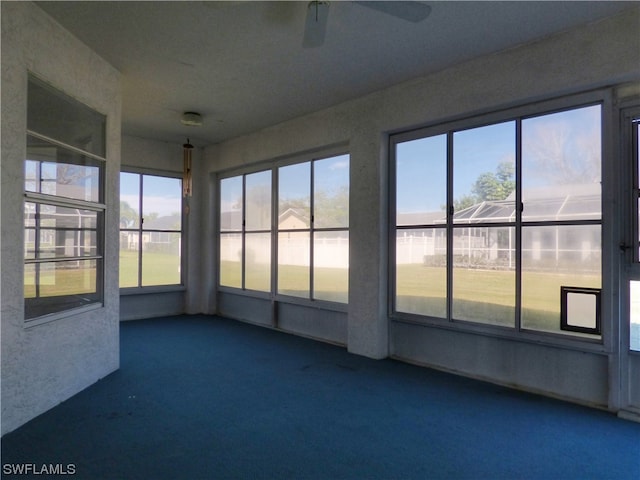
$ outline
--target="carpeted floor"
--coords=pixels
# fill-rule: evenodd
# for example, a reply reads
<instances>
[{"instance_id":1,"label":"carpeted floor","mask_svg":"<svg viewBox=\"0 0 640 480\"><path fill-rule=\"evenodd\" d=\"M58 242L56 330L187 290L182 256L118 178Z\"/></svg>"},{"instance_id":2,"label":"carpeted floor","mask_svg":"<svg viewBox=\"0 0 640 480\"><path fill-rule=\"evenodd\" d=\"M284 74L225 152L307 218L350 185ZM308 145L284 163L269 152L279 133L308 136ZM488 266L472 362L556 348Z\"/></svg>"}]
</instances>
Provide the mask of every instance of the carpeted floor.
<instances>
[{"instance_id":1,"label":"carpeted floor","mask_svg":"<svg viewBox=\"0 0 640 480\"><path fill-rule=\"evenodd\" d=\"M30 478L7 474L7 467L28 463L41 470L43 465L71 465L75 479L343 479L640 479L640 425L619 419L611 414L389 360L377 361L351 355L341 348L221 318L204 316L182 316L124 323L121 327L121 369L55 408L2 438L3 478ZM46 475L31 475L42 480Z\"/></svg>"}]
</instances>

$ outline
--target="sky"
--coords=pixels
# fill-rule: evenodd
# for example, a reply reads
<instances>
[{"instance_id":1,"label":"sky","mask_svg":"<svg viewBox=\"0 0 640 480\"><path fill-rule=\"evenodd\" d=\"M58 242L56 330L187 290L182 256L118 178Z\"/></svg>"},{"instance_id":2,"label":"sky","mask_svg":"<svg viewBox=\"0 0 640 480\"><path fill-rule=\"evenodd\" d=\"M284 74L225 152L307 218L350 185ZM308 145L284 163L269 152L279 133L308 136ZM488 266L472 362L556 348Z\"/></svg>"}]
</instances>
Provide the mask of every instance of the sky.
<instances>
[{"instance_id":1,"label":"sky","mask_svg":"<svg viewBox=\"0 0 640 480\"><path fill-rule=\"evenodd\" d=\"M590 150L600 151L601 108L597 105L522 120L523 149L523 163L527 162L524 169L523 189L549 185L553 176L547 171L536 171L536 156L545 155L552 156L559 171L563 165L569 170L584 163ZM396 148L396 192L397 212L404 213L439 211L446 204L447 162L446 134L442 134L399 143ZM500 163L508 162L515 166L516 144L516 121L508 121L491 125L453 132L453 172L454 200L472 192L472 187L479 175L489 172L493 174ZM598 164L597 177L600 173Z\"/></svg>"},{"instance_id":2,"label":"sky","mask_svg":"<svg viewBox=\"0 0 640 480\"><path fill-rule=\"evenodd\" d=\"M446 134L397 143L396 190L398 213L438 211L446 204ZM515 120L454 132L454 198L471 193L472 187L479 175L489 172L494 173L501 162L515 162ZM553 149L553 140L562 142L555 153L567 163L580 163L587 147L595 145L600 150L599 139L601 108L599 105L523 119L523 144L527 145L527 137L542 148ZM150 209L162 216L181 211L180 179L146 176L144 191ZM331 190L349 184L349 154L314 161L315 189ZM279 167L280 195L287 198L309 197L310 162ZM230 210L242 193L242 181L240 176L222 180L222 210ZM138 205L139 174L122 174L121 179L121 199L133 206ZM547 184L549 176L531 167L525 169L524 187ZM253 181L270 185L270 170L246 175L248 186ZM525 150L523 154L524 161L534 154ZM550 138L546 146L545 131Z\"/></svg>"},{"instance_id":3,"label":"sky","mask_svg":"<svg viewBox=\"0 0 640 480\"><path fill-rule=\"evenodd\" d=\"M145 204L143 207L144 214L154 213L158 213L158 216L168 216L182 211L182 194L181 179L147 175L144 175L144 182L142 187L144 190ZM120 200L126 202L137 211L139 207L140 175L132 173L126 173L122 172L120 176Z\"/></svg>"},{"instance_id":4,"label":"sky","mask_svg":"<svg viewBox=\"0 0 640 480\"><path fill-rule=\"evenodd\" d=\"M314 170L315 189L332 190L342 185L349 185L349 155L341 155L313 161ZM308 198L310 193L310 182L311 162L305 162L281 167L278 170L280 186L280 195L284 198ZM221 195L222 212L232 210L238 199L242 194L242 179L240 175L222 180ZM247 189L254 185L260 183L271 188L271 170L246 175Z\"/></svg>"}]
</instances>

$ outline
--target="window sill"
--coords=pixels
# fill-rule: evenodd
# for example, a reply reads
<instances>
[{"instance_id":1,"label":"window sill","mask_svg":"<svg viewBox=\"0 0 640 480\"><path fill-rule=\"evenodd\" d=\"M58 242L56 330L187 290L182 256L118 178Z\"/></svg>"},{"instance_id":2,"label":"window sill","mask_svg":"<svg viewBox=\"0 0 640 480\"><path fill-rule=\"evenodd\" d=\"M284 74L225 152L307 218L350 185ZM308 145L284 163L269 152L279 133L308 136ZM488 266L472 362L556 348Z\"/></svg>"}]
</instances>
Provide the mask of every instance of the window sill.
<instances>
[{"instance_id":1,"label":"window sill","mask_svg":"<svg viewBox=\"0 0 640 480\"><path fill-rule=\"evenodd\" d=\"M162 293L182 292L186 291L186 287L183 285L169 285L165 286L136 287L120 288L119 292L120 296L142 295Z\"/></svg>"},{"instance_id":2,"label":"window sill","mask_svg":"<svg viewBox=\"0 0 640 480\"><path fill-rule=\"evenodd\" d=\"M84 306L38 317L31 319L25 320L25 329L28 329L71 317L79 315L92 311L104 308L104 303L95 303L93 304Z\"/></svg>"},{"instance_id":3,"label":"window sill","mask_svg":"<svg viewBox=\"0 0 640 480\"><path fill-rule=\"evenodd\" d=\"M596 339L545 332L539 332L528 330L518 331L510 328L491 325L485 325L459 321L452 322L431 318L412 318L396 316L390 316L390 322L454 331L462 334L479 335L518 342L565 349L598 354L609 354L601 338Z\"/></svg>"}]
</instances>

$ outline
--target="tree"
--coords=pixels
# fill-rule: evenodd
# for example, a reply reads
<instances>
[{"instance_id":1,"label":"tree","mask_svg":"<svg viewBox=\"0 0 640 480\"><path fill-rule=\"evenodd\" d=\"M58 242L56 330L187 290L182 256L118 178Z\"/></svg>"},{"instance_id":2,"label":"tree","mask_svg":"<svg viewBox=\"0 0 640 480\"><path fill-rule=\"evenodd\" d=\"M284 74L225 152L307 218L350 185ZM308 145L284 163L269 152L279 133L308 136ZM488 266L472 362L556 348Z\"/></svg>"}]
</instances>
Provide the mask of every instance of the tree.
<instances>
[{"instance_id":1,"label":"tree","mask_svg":"<svg viewBox=\"0 0 640 480\"><path fill-rule=\"evenodd\" d=\"M537 177L543 179L548 185L577 184L586 184L600 182L601 176L601 143L600 124L586 118L582 122L581 129L576 132L572 128L572 122L559 119L535 124L523 131L523 164L526 169L526 177Z\"/></svg>"},{"instance_id":2,"label":"tree","mask_svg":"<svg viewBox=\"0 0 640 480\"><path fill-rule=\"evenodd\" d=\"M138 220L138 212L133 208L125 201L120 201L120 228L130 228L134 226Z\"/></svg>"},{"instance_id":3,"label":"tree","mask_svg":"<svg viewBox=\"0 0 640 480\"><path fill-rule=\"evenodd\" d=\"M454 207L455 211L459 211L481 202L486 201L498 201L506 199L515 189L515 168L512 161L505 161L498 165L495 172L487 172L480 174L472 186L471 190L471 194L465 194L459 197L454 200Z\"/></svg>"},{"instance_id":4,"label":"tree","mask_svg":"<svg viewBox=\"0 0 640 480\"><path fill-rule=\"evenodd\" d=\"M512 192L515 188L515 169L512 162L502 162L497 166L496 173L487 172L480 175L472 187L472 191L476 196L479 201L494 201L506 199Z\"/></svg>"}]
</instances>

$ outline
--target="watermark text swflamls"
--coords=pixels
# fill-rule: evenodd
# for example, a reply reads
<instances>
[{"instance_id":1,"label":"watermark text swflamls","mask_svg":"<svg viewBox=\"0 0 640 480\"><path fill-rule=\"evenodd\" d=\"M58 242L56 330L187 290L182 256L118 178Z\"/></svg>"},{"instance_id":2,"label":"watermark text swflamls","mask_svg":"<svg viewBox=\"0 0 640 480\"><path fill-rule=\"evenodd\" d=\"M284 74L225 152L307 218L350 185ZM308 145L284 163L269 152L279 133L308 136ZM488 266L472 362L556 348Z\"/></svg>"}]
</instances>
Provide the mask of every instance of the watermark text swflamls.
<instances>
[{"instance_id":1,"label":"watermark text swflamls","mask_svg":"<svg viewBox=\"0 0 640 480\"><path fill-rule=\"evenodd\" d=\"M3 475L75 475L76 471L76 465L71 463L70 464L54 463L43 464L27 463L8 463L2 465L2 469Z\"/></svg>"}]
</instances>

